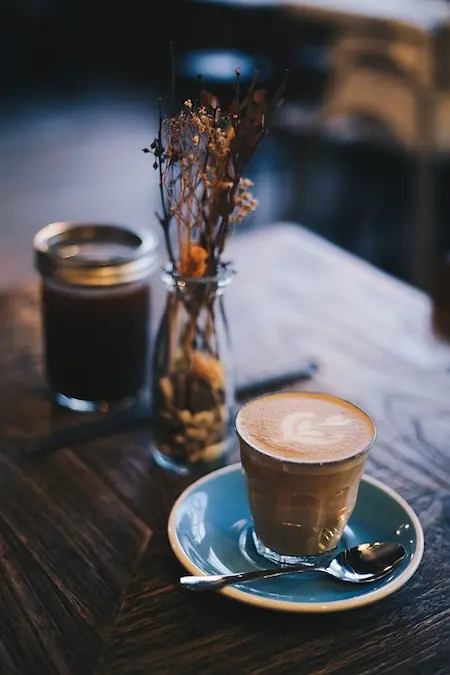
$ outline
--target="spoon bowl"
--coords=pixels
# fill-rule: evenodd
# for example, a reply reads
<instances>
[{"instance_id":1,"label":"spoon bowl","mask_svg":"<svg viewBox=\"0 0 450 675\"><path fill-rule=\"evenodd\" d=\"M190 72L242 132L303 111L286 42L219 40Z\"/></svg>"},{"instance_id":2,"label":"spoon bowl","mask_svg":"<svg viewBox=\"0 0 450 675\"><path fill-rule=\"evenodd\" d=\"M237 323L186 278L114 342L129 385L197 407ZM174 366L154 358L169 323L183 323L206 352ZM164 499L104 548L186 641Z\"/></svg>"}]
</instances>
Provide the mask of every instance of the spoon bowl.
<instances>
[{"instance_id":1,"label":"spoon bowl","mask_svg":"<svg viewBox=\"0 0 450 675\"><path fill-rule=\"evenodd\" d=\"M403 545L397 543L383 542L374 542L362 544L342 551L332 558L328 557L325 564L317 563L306 563L226 575L185 576L180 579L181 586L189 590L218 590L226 586L262 578L261 579L302 572L321 572L329 575L343 582L358 584L365 584L374 582L390 574L405 559L406 551Z\"/></svg>"}]
</instances>

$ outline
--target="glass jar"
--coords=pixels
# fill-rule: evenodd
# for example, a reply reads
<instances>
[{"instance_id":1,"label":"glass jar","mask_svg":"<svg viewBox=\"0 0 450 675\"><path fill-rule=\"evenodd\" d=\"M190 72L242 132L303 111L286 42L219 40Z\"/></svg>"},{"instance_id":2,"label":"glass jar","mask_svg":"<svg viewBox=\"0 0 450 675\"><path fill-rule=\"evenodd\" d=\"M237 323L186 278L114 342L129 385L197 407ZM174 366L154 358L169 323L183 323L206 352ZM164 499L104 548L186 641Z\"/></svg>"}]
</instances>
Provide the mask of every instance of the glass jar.
<instances>
[{"instance_id":1,"label":"glass jar","mask_svg":"<svg viewBox=\"0 0 450 675\"><path fill-rule=\"evenodd\" d=\"M234 394L234 376L228 328L223 302L223 294L232 278L232 271L223 266L216 276L211 278L183 277L169 268L164 269L162 277L167 289L167 302L156 340L152 373L154 442L153 457L160 466L182 474L188 473L195 469L208 470L221 464L236 442L233 427L235 399Z\"/></svg>"},{"instance_id":2,"label":"glass jar","mask_svg":"<svg viewBox=\"0 0 450 675\"><path fill-rule=\"evenodd\" d=\"M157 238L149 233L136 233L122 226L71 222L50 224L39 231L34 240L35 261L42 278L42 312L46 376L53 399L62 406L79 411L106 410L113 406L121 407L132 403L138 398L146 383L148 367L150 295L149 277L156 264Z\"/></svg>"}]
</instances>

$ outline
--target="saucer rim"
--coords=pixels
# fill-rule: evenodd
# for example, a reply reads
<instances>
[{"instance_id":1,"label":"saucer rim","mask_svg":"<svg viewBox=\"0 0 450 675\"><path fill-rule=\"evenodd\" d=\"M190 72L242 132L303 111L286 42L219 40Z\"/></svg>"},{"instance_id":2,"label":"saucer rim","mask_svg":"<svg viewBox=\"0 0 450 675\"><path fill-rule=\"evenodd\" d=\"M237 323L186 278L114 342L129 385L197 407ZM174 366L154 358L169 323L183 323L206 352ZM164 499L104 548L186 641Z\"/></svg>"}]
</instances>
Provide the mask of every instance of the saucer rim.
<instances>
[{"instance_id":1,"label":"saucer rim","mask_svg":"<svg viewBox=\"0 0 450 675\"><path fill-rule=\"evenodd\" d=\"M392 488L380 480L364 473L361 480L373 485L399 504L408 515L414 527L416 542L416 547L407 567L399 576L395 577L379 588L361 596L325 602L299 602L278 600L255 595L231 586L215 591L225 596L246 604L280 611L302 613L325 613L353 609L367 605L387 597L401 588L413 575L417 569L422 559L424 550L424 536L422 526L418 517L410 505ZM242 464L238 462L207 474L196 481L186 488L176 500L169 515L167 531L170 545L175 555L188 572L196 576L200 576L205 573L193 563L185 552L179 540L175 523L176 516L182 502L189 497L193 491L216 476L242 470Z\"/></svg>"}]
</instances>

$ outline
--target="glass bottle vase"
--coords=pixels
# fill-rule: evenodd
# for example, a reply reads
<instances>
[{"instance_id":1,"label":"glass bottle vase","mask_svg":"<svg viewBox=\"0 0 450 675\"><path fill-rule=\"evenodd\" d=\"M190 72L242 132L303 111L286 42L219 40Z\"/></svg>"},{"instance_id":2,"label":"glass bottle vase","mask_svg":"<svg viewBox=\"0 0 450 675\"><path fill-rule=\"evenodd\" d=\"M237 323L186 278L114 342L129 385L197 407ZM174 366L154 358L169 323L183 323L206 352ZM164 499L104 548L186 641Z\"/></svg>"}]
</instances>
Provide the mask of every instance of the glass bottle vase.
<instances>
[{"instance_id":1,"label":"glass bottle vase","mask_svg":"<svg viewBox=\"0 0 450 675\"><path fill-rule=\"evenodd\" d=\"M232 279L232 271L224 265L215 277L183 277L169 268L164 269L162 278L167 290L167 298L155 345L152 377L153 433L153 457L157 464L176 473L187 474L196 470L207 471L223 464L235 442L233 426L235 402L234 395L234 381L228 325L223 304L223 294Z\"/></svg>"}]
</instances>

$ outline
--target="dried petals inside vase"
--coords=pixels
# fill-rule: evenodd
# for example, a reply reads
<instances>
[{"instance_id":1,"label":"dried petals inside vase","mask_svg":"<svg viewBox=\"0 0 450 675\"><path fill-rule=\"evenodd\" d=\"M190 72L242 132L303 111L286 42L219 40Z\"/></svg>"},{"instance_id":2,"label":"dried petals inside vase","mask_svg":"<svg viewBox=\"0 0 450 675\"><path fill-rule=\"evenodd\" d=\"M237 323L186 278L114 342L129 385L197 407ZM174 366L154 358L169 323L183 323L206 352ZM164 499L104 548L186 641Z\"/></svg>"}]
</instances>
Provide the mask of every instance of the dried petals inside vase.
<instances>
[{"instance_id":1,"label":"dried petals inside vase","mask_svg":"<svg viewBox=\"0 0 450 675\"><path fill-rule=\"evenodd\" d=\"M223 292L232 279L232 272L225 267L221 267L216 278L184 277L168 269L164 271L163 278L168 290L167 302L156 341L153 370L153 390L154 456L156 463L180 473L187 473L194 468L212 468L222 462L235 443L232 425L234 413L234 384L228 331L223 302Z\"/></svg>"}]
</instances>

